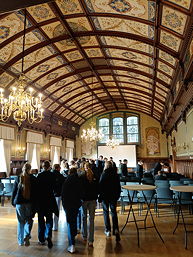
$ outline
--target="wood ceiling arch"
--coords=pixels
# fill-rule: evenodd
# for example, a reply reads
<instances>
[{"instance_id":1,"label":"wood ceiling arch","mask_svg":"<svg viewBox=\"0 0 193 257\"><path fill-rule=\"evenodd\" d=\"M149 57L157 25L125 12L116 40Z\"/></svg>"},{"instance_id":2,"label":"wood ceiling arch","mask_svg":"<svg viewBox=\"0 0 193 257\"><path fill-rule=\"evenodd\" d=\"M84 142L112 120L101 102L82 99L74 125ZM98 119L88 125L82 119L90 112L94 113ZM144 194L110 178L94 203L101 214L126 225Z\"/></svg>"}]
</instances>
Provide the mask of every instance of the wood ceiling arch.
<instances>
[{"instance_id":1,"label":"wood ceiling arch","mask_svg":"<svg viewBox=\"0 0 193 257\"><path fill-rule=\"evenodd\" d=\"M30 46L24 52L25 59L30 63L25 70L25 74L30 79L29 83L36 86L37 91L41 90L44 95L45 107L54 114L60 113L61 117L75 121L80 124L86 120L91 101L87 101L92 95L97 107L102 106L103 111L112 110L128 109L133 108L142 110L148 109L148 114L161 121L163 114L162 108L173 84L177 75L179 63L184 61L185 44L188 44L193 7L192 1L180 2L176 0L167 1L163 0L148 2L141 7L138 0L134 1L136 6L135 10L127 1L129 8L124 9L124 14L115 0L101 5L101 0L94 1L86 0L70 0L68 9L57 0L51 3L27 8L27 18L30 24L27 30L27 36L32 37L35 31L42 39ZM11 76L17 70L18 64L23 55L16 50L12 58L1 62L0 77L4 81L6 76ZM4 26L2 32L4 39L0 41L0 54L6 46L10 45L16 40L22 37L23 33L21 29L7 36L10 33ZM35 57L38 51L44 48L53 51L33 62L29 59ZM84 114L80 116L79 109L82 99L87 103ZM137 101L137 97L141 94L151 100L151 105L145 101ZM1 22L9 21L9 15L0 15ZM123 50L129 55L136 55L133 59L123 55ZM150 15L148 7L155 8L155 20L153 11ZM9 77L10 82L3 87L8 88L14 81ZM61 92L64 87L71 88L70 92ZM134 68L124 66L124 63L130 63ZM71 101L76 97L76 101L69 105L67 101ZM57 33L53 33L59 24L60 29ZM21 10L18 19L22 25ZM36 73L36 67L42 69ZM64 84L59 84L62 80L66 80ZM91 88L98 82L97 88ZM104 18L108 18L108 27L106 22ZM136 11L143 13L143 14L138 15ZM127 92L132 92L130 97ZM136 26L142 26L138 30ZM148 27L148 33L144 31ZM153 58L153 66L150 62ZM10 31L14 28L9 26ZM133 94L136 93L136 100ZM120 24L116 23L121 20ZM94 78L93 83L90 81Z\"/></svg>"}]
</instances>

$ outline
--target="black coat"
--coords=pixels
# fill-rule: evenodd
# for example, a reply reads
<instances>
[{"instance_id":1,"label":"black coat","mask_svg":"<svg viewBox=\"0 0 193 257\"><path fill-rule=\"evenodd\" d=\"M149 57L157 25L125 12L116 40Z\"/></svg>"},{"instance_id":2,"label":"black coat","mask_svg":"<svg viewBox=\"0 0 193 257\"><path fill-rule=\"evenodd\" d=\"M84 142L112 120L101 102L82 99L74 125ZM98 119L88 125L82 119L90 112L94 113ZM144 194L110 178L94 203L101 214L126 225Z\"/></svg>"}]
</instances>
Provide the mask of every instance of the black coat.
<instances>
[{"instance_id":1,"label":"black coat","mask_svg":"<svg viewBox=\"0 0 193 257\"><path fill-rule=\"evenodd\" d=\"M112 201L116 201L118 200L120 196L121 190L120 182L118 174L112 169L109 168L105 170L104 171L101 176L99 183L99 194L100 192L99 199L102 200Z\"/></svg>"},{"instance_id":2,"label":"black coat","mask_svg":"<svg viewBox=\"0 0 193 257\"><path fill-rule=\"evenodd\" d=\"M18 204L30 203L34 206L33 207L35 206L36 198L36 177L32 175L30 175L30 199L25 199L22 194L22 190L19 190L20 176L16 178L14 183L13 188L11 202L13 206L17 206L15 205Z\"/></svg>"},{"instance_id":3,"label":"black coat","mask_svg":"<svg viewBox=\"0 0 193 257\"><path fill-rule=\"evenodd\" d=\"M143 176L143 165L137 164L137 165L136 169L137 167L136 172L137 177L142 178Z\"/></svg>"},{"instance_id":4,"label":"black coat","mask_svg":"<svg viewBox=\"0 0 193 257\"><path fill-rule=\"evenodd\" d=\"M155 165L153 172L154 177L158 172L159 171L162 169L162 166L160 162L157 162Z\"/></svg>"},{"instance_id":5,"label":"black coat","mask_svg":"<svg viewBox=\"0 0 193 257\"><path fill-rule=\"evenodd\" d=\"M121 170L122 176L128 176L128 173L127 164L123 164L125 163L121 164Z\"/></svg>"},{"instance_id":6,"label":"black coat","mask_svg":"<svg viewBox=\"0 0 193 257\"><path fill-rule=\"evenodd\" d=\"M98 170L99 174L103 174L102 173L104 169L104 165L106 163L102 160L96 160L96 166Z\"/></svg>"},{"instance_id":7,"label":"black coat","mask_svg":"<svg viewBox=\"0 0 193 257\"><path fill-rule=\"evenodd\" d=\"M54 170L52 171L55 177L54 192L54 196L56 197L60 197L62 192L62 186L66 178L58 171L56 170Z\"/></svg>"},{"instance_id":8,"label":"black coat","mask_svg":"<svg viewBox=\"0 0 193 257\"><path fill-rule=\"evenodd\" d=\"M50 212L54 213L58 216L59 216L59 212L57 204L55 198L54 193L55 179L55 175L49 169L48 171L44 170L42 172L38 174L37 179L37 189L38 193L37 204L37 211L40 212Z\"/></svg>"},{"instance_id":9,"label":"black coat","mask_svg":"<svg viewBox=\"0 0 193 257\"><path fill-rule=\"evenodd\" d=\"M84 176L82 179L84 194L82 200L85 201L97 200L99 192L99 184L97 179L95 177L94 180L91 182L89 182L87 178Z\"/></svg>"},{"instance_id":10,"label":"black coat","mask_svg":"<svg viewBox=\"0 0 193 257\"><path fill-rule=\"evenodd\" d=\"M70 174L72 175L68 175L68 176L64 182L62 188L62 200L63 208L66 209L74 208L78 208L81 206L82 202L81 200L82 200L84 194L83 189L82 180L83 179L78 177L78 174Z\"/></svg>"}]
</instances>

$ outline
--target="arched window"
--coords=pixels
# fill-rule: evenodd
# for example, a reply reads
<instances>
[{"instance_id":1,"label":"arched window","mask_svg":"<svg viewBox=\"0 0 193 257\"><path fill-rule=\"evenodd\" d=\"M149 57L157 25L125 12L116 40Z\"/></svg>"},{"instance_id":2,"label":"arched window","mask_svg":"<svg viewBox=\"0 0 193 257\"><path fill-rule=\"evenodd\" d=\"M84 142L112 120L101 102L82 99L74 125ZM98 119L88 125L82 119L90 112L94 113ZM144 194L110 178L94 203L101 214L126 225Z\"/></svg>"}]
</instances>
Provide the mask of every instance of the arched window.
<instances>
[{"instance_id":1,"label":"arched window","mask_svg":"<svg viewBox=\"0 0 193 257\"><path fill-rule=\"evenodd\" d=\"M136 116L131 116L127 117L127 142L130 143L138 143L139 141L139 133L138 124L139 126L138 121L138 117Z\"/></svg>"},{"instance_id":2,"label":"arched window","mask_svg":"<svg viewBox=\"0 0 193 257\"><path fill-rule=\"evenodd\" d=\"M102 118L100 119L99 120L99 131L104 135L102 139L101 138L100 143L106 143L109 138L109 119L107 118Z\"/></svg>"},{"instance_id":3,"label":"arched window","mask_svg":"<svg viewBox=\"0 0 193 257\"><path fill-rule=\"evenodd\" d=\"M124 135L123 122L123 118L121 117L115 117L117 118L113 118L113 137L119 141L119 143L123 143L124 141Z\"/></svg>"}]
</instances>

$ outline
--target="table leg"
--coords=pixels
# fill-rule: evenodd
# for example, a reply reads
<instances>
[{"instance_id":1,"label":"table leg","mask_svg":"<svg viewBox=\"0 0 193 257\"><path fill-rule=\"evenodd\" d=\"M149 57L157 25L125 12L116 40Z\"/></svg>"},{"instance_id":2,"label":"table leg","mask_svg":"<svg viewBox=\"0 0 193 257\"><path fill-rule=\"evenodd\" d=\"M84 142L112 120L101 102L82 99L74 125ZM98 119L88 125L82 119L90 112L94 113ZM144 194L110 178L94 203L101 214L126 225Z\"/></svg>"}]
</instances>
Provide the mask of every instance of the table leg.
<instances>
[{"instance_id":1,"label":"table leg","mask_svg":"<svg viewBox=\"0 0 193 257\"><path fill-rule=\"evenodd\" d=\"M147 211L145 221L146 224L146 221L148 213L150 213L151 218L153 225L153 226L155 229L162 242L164 243L164 241L156 226L152 213L150 208L151 202L153 198L153 192L149 202L149 204L147 198L144 193L142 190L142 192L143 196L145 200L145 202L147 205ZM146 225L145 226L146 228Z\"/></svg>"}]
</instances>

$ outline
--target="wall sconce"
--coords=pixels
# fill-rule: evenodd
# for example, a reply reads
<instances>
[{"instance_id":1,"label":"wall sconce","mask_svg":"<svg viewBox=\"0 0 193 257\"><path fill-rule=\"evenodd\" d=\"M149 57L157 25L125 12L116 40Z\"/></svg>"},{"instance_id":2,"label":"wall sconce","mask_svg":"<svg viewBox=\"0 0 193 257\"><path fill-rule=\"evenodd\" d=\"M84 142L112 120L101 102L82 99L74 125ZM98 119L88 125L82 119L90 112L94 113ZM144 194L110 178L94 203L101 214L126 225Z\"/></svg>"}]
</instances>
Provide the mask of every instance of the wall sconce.
<instances>
[{"instance_id":1,"label":"wall sconce","mask_svg":"<svg viewBox=\"0 0 193 257\"><path fill-rule=\"evenodd\" d=\"M16 151L21 154L22 153L24 153L26 149L25 147L17 146Z\"/></svg>"},{"instance_id":2,"label":"wall sconce","mask_svg":"<svg viewBox=\"0 0 193 257\"><path fill-rule=\"evenodd\" d=\"M182 146L184 150L189 148L189 145L184 142L182 145Z\"/></svg>"},{"instance_id":3,"label":"wall sconce","mask_svg":"<svg viewBox=\"0 0 193 257\"><path fill-rule=\"evenodd\" d=\"M50 153L50 149L47 149L46 147L45 152L46 153Z\"/></svg>"}]
</instances>

